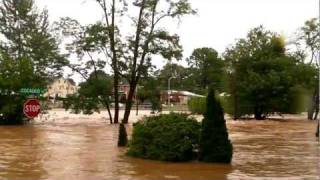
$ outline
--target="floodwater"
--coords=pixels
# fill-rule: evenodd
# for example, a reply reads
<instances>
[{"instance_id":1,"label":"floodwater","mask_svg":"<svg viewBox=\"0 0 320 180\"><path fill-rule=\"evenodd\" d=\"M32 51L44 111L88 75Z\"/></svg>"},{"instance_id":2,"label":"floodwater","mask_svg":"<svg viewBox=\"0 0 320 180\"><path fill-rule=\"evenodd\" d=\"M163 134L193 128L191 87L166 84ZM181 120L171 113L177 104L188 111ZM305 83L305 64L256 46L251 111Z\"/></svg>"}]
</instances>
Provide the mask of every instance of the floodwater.
<instances>
[{"instance_id":1,"label":"floodwater","mask_svg":"<svg viewBox=\"0 0 320 180\"><path fill-rule=\"evenodd\" d=\"M316 123L299 119L268 121L228 121L230 136L234 146L234 158L231 165L208 164L195 162L185 163L168 163L136 159L124 156L125 150L116 147L118 132L117 125L109 125L102 119L87 121L83 119L70 119L66 117L59 119L58 116L56 121L49 121L39 122L33 125L14 127L0 127L0 179L71 179L83 180L88 179L151 180L172 179L193 180L254 179L279 179L283 180L314 179L320 179L320 145L314 136Z\"/></svg>"}]
</instances>

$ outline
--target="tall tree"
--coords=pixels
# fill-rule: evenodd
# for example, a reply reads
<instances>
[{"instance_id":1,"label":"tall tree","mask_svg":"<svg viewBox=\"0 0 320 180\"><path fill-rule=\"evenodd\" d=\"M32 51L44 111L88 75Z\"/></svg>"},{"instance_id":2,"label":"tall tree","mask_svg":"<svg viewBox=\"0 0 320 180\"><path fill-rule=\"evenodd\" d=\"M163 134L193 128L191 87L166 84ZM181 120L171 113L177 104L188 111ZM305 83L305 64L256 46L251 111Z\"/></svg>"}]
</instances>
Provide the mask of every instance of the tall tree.
<instances>
[{"instance_id":1,"label":"tall tree","mask_svg":"<svg viewBox=\"0 0 320 180\"><path fill-rule=\"evenodd\" d=\"M182 48L179 42L179 38L176 34L172 35L166 30L165 26L160 23L168 19L178 19L187 14L195 13L191 8L188 0L170 0L166 1L154 0L110 1L104 0L95 0L101 8L104 18L104 20L93 25L97 31L93 34L88 33L87 36L82 36L78 42L72 45L88 41L82 39L89 39L91 51L99 54L104 57L102 60L105 64L109 64L113 72L113 81L115 108L114 122L117 123L119 114L119 98L118 89L120 78L125 78L130 85L130 89L127 100L123 122L127 124L133 102L133 98L135 93L136 87L142 77L147 75L149 69L152 65L152 55L160 55L167 59L180 59L182 56ZM69 29L69 34L74 35L74 21L62 21L60 24ZM133 31L124 31L128 28L122 26L121 22L128 21L128 16L132 24ZM81 68L72 68L79 72L84 71L88 68L82 64ZM91 58L91 63L98 58ZM79 49L83 53L87 49ZM75 48L76 52L79 48Z\"/></svg>"},{"instance_id":2,"label":"tall tree","mask_svg":"<svg viewBox=\"0 0 320 180\"><path fill-rule=\"evenodd\" d=\"M319 69L319 61L317 61L318 57L317 58L318 53L317 53L320 48L320 38L319 29L320 25L318 21L318 19L314 18L305 22L305 24L300 30L298 35L298 39L296 44L298 48L304 55L303 62L314 66ZM313 120L317 119L319 111L319 94L318 79L314 79L313 86L310 86L309 90L311 95L310 94L309 102L308 115L308 119ZM311 59L306 60L305 56L310 58Z\"/></svg>"},{"instance_id":3,"label":"tall tree","mask_svg":"<svg viewBox=\"0 0 320 180\"><path fill-rule=\"evenodd\" d=\"M50 79L60 74L63 67L66 63L65 57L59 53L58 43L54 37L50 32L47 11L45 10L39 12L35 6L33 0L2 0L0 3L0 32L1 36L0 47L0 96L1 100L0 107L1 120L5 121L10 120L6 123L17 123L22 122L22 104L25 99L24 95L19 94L19 89L26 87L45 87Z\"/></svg>"},{"instance_id":4,"label":"tall tree","mask_svg":"<svg viewBox=\"0 0 320 180\"><path fill-rule=\"evenodd\" d=\"M194 74L196 77L196 82L199 87L205 90L210 86L214 86L216 90L221 90L223 86L224 70L224 63L222 59L218 57L218 52L211 48L207 48L203 47L205 48L199 48L194 50L192 54L187 60L188 63L190 67L194 70Z\"/></svg>"},{"instance_id":5,"label":"tall tree","mask_svg":"<svg viewBox=\"0 0 320 180\"><path fill-rule=\"evenodd\" d=\"M312 67L302 63L293 56L286 53L284 40L278 35L269 31L266 31L262 26L249 31L247 38L239 40L234 47L227 50L225 57L228 62L229 66L227 69L231 77L232 87L230 92L232 100L230 101L236 109L237 116L254 114L255 118L259 120L265 119L269 114L286 112L289 113L296 112L297 108L294 104L302 104L297 102L300 94L303 90L305 82L310 82L314 76Z\"/></svg>"},{"instance_id":6,"label":"tall tree","mask_svg":"<svg viewBox=\"0 0 320 180\"><path fill-rule=\"evenodd\" d=\"M66 101L66 108L74 109L76 113L81 109L91 113L93 111L98 111L101 104L108 109L109 118L111 123L118 123L118 117L115 115L113 119L110 111L110 96L114 95L115 99L114 101L117 102L117 93L113 85L114 93L108 92L112 90L110 83L113 84L114 76L114 72L112 82L105 72L106 66L108 64L112 65L108 48L109 39L107 30L101 22L87 26L83 26L76 20L69 18L63 18L55 24L55 29L62 34L65 39L66 48L71 55L75 55L77 61L70 62L67 66L80 75L86 82L81 84L80 89L82 93L77 96L71 96ZM75 103L86 103L82 101L93 99L96 99L92 101L90 106L81 106ZM80 97L87 97L80 100L76 98ZM83 92L82 89L86 89Z\"/></svg>"},{"instance_id":7,"label":"tall tree","mask_svg":"<svg viewBox=\"0 0 320 180\"><path fill-rule=\"evenodd\" d=\"M126 105L123 122L127 123L129 118L132 105L133 96L137 85L140 79L148 70L151 64L152 55L158 54L169 60L174 58L179 60L182 56L182 48L179 44L179 39L178 35L172 35L162 27L160 23L167 18L180 18L185 15L195 13L192 9L188 0L170 0L166 1L154 0L134 0L133 6L139 9L138 15L132 19L136 28L135 35L129 37L128 50L129 54L124 68L127 69L126 76L130 85L130 89Z\"/></svg>"}]
</instances>

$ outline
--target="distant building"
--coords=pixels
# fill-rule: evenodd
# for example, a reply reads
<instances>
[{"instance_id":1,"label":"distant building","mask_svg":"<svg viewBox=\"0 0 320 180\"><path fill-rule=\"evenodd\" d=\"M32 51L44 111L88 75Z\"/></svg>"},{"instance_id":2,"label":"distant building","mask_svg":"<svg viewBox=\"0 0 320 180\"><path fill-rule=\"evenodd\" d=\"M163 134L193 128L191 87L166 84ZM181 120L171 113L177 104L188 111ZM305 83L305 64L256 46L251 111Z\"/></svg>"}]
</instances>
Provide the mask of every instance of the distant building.
<instances>
[{"instance_id":1,"label":"distant building","mask_svg":"<svg viewBox=\"0 0 320 180\"><path fill-rule=\"evenodd\" d=\"M119 84L118 89L120 101L124 102L125 101L128 99L130 89L130 85L128 84ZM135 101L136 97L136 92L133 96L133 101Z\"/></svg>"},{"instance_id":2,"label":"distant building","mask_svg":"<svg viewBox=\"0 0 320 180\"><path fill-rule=\"evenodd\" d=\"M45 97L54 98L58 97L65 98L69 95L77 93L78 89L78 88L73 80L71 79L70 79L59 78L55 80L48 86L47 91L48 89L47 93L44 94Z\"/></svg>"},{"instance_id":3,"label":"distant building","mask_svg":"<svg viewBox=\"0 0 320 180\"><path fill-rule=\"evenodd\" d=\"M175 104L183 105L187 105L189 100L193 97L206 97L201 95L200 95L187 91L179 91L171 90L170 93L170 103ZM166 104L168 103L168 99L169 95L168 91L162 91L161 94L161 100L162 104Z\"/></svg>"}]
</instances>

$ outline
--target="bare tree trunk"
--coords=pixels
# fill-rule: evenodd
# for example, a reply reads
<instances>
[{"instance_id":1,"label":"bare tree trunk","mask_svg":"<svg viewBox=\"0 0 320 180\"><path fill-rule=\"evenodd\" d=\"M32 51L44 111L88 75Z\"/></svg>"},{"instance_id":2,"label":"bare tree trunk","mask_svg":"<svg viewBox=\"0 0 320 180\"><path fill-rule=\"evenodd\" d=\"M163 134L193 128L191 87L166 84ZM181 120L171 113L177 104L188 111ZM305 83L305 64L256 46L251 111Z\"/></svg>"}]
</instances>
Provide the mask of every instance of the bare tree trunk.
<instances>
[{"instance_id":1,"label":"bare tree trunk","mask_svg":"<svg viewBox=\"0 0 320 180\"><path fill-rule=\"evenodd\" d=\"M103 101L107 109L109 117L110 123L111 124L113 124L113 120L110 108L109 102L104 96Z\"/></svg>"},{"instance_id":2,"label":"bare tree trunk","mask_svg":"<svg viewBox=\"0 0 320 180\"><path fill-rule=\"evenodd\" d=\"M113 124L112 114L111 113L109 105L108 105L107 109L110 121L110 124Z\"/></svg>"},{"instance_id":3,"label":"bare tree trunk","mask_svg":"<svg viewBox=\"0 0 320 180\"><path fill-rule=\"evenodd\" d=\"M314 110L314 94L310 99L308 105L308 120L313 120Z\"/></svg>"},{"instance_id":4,"label":"bare tree trunk","mask_svg":"<svg viewBox=\"0 0 320 180\"><path fill-rule=\"evenodd\" d=\"M129 93L126 103L125 112L123 120L122 124L123 123L127 124L129 121L130 114L133 102L133 98L135 91L136 87L136 83L129 83L131 84L130 87Z\"/></svg>"},{"instance_id":5,"label":"bare tree trunk","mask_svg":"<svg viewBox=\"0 0 320 180\"><path fill-rule=\"evenodd\" d=\"M265 120L265 116L263 114L263 108L258 106L257 105L254 109L254 115L256 120Z\"/></svg>"},{"instance_id":6,"label":"bare tree trunk","mask_svg":"<svg viewBox=\"0 0 320 180\"><path fill-rule=\"evenodd\" d=\"M114 76L114 97L115 105L114 114L115 112L114 117L114 123L117 124L119 123L119 92L118 94L119 88L119 77L118 73L115 73Z\"/></svg>"},{"instance_id":7,"label":"bare tree trunk","mask_svg":"<svg viewBox=\"0 0 320 180\"><path fill-rule=\"evenodd\" d=\"M114 123L118 124L119 120L119 94L118 90L119 80L120 75L119 74L118 60L116 47L115 34L115 27L116 5L116 1L112 0L111 8L111 12L110 13L107 11L107 7L106 0L102 0L104 1L97 1L101 6L104 12L104 15L105 21L109 30L108 31L108 35L110 39L110 50L112 53L112 68L114 72L114 81L113 85L114 91L114 99L115 103L114 118ZM111 21L110 23L109 16L110 15Z\"/></svg>"},{"instance_id":8,"label":"bare tree trunk","mask_svg":"<svg viewBox=\"0 0 320 180\"><path fill-rule=\"evenodd\" d=\"M317 89L315 89L313 94L311 98L310 99L308 110L308 119L310 120L314 120L315 115L317 106L317 98L318 98L317 96L318 92L317 94Z\"/></svg>"},{"instance_id":9,"label":"bare tree trunk","mask_svg":"<svg viewBox=\"0 0 320 180\"><path fill-rule=\"evenodd\" d=\"M136 96L136 103L137 101L136 106L136 116L140 115L139 114L139 104L140 104L138 99L137 98Z\"/></svg>"},{"instance_id":10,"label":"bare tree trunk","mask_svg":"<svg viewBox=\"0 0 320 180\"><path fill-rule=\"evenodd\" d=\"M319 112L319 96L318 89L316 89L315 95L313 101L314 99L314 105L313 103L314 107L314 115L313 120L317 120Z\"/></svg>"}]
</instances>

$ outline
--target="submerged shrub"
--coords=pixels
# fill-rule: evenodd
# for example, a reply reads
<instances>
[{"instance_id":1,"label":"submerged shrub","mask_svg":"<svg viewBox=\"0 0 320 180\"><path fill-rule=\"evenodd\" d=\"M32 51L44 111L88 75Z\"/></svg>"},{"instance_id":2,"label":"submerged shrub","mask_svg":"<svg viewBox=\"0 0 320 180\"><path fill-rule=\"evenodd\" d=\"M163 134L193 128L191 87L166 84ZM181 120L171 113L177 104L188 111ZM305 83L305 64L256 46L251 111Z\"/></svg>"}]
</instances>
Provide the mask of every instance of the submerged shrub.
<instances>
[{"instance_id":1,"label":"submerged shrub","mask_svg":"<svg viewBox=\"0 0 320 180\"><path fill-rule=\"evenodd\" d=\"M184 114L171 113L167 115L162 115L150 117L147 117L143 120L135 124L133 130L132 139L129 146L128 155L141 158L156 160L176 162L187 161L191 160L195 158L194 151L198 144L200 132L200 125L195 119L191 118Z\"/></svg>"},{"instance_id":2,"label":"submerged shrub","mask_svg":"<svg viewBox=\"0 0 320 180\"><path fill-rule=\"evenodd\" d=\"M188 102L188 108L191 113L196 114L204 114L206 109L206 99L201 97L195 97L191 98Z\"/></svg>"}]
</instances>

